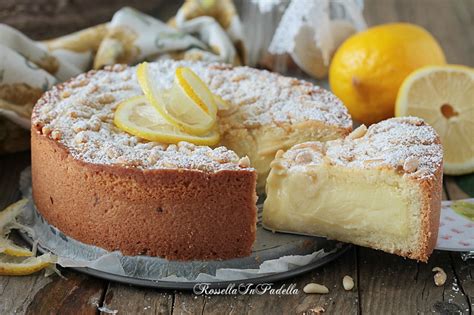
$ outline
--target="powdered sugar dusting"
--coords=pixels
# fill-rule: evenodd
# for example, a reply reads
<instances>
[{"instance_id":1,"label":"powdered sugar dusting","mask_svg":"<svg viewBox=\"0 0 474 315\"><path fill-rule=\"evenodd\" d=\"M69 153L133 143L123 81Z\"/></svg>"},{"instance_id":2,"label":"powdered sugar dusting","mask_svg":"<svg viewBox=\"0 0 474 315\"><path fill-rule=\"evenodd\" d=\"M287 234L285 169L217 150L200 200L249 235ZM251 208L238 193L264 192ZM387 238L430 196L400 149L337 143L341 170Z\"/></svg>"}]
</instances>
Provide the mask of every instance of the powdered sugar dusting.
<instances>
[{"instance_id":1,"label":"powdered sugar dusting","mask_svg":"<svg viewBox=\"0 0 474 315\"><path fill-rule=\"evenodd\" d=\"M367 132L354 139L350 135L346 138L323 143L313 142L297 145L282 156L288 167L295 165L319 164L324 160L331 164L354 168L391 168L414 178L425 178L434 176L437 170L441 167L443 158L442 148L435 130L420 119L415 117L404 117L385 120L368 128ZM304 160L300 156L305 156Z\"/></svg>"},{"instance_id":2,"label":"powdered sugar dusting","mask_svg":"<svg viewBox=\"0 0 474 315\"><path fill-rule=\"evenodd\" d=\"M33 126L46 135L62 144L75 158L97 164L115 164L146 169L163 168L186 168L210 171L249 168L234 152L223 147L213 149L205 146L198 146L185 142L174 145L167 145L143 140L124 132L116 127L113 122L114 111L120 102L130 97L143 94L136 79L134 67L117 65L102 71L93 71L79 76L62 85L55 87L41 98L34 110L32 120ZM255 128L262 125L284 122L292 124L310 120L322 121L326 124L342 128L350 128L351 120L345 108L339 100L329 92L302 81L284 77L268 72L245 67L233 68L227 65L190 62L164 61L150 64L150 71L159 87L168 88L172 85L175 69L179 66L191 67L210 87L212 92L220 96L229 103L230 109L219 113L219 124L222 132L230 128Z\"/></svg>"},{"instance_id":3,"label":"powdered sugar dusting","mask_svg":"<svg viewBox=\"0 0 474 315\"><path fill-rule=\"evenodd\" d=\"M221 124L231 128L242 127L252 128L275 123L286 123L295 124L306 121L320 121L326 124L341 128L352 128L352 122L347 110L339 99L331 93L308 82L283 76L263 70L259 70L247 67L233 67L215 64L208 67L199 64L199 68L193 68L210 87L212 91L231 104L230 115L221 115ZM174 70L169 72L173 74Z\"/></svg>"}]
</instances>

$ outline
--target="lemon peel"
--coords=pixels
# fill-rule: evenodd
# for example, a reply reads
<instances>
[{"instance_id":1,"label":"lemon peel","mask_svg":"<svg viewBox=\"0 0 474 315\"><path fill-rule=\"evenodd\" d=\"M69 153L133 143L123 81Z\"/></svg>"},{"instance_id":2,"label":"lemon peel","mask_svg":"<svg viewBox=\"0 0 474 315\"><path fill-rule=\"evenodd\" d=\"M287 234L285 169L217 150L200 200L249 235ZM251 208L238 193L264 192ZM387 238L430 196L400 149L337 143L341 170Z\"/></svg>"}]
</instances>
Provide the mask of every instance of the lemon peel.
<instances>
[{"instance_id":1,"label":"lemon peel","mask_svg":"<svg viewBox=\"0 0 474 315\"><path fill-rule=\"evenodd\" d=\"M40 256L34 257L15 257L3 255L0 255L0 275L17 276L29 275L36 272L46 268L54 266L57 261L57 257L49 253Z\"/></svg>"}]
</instances>

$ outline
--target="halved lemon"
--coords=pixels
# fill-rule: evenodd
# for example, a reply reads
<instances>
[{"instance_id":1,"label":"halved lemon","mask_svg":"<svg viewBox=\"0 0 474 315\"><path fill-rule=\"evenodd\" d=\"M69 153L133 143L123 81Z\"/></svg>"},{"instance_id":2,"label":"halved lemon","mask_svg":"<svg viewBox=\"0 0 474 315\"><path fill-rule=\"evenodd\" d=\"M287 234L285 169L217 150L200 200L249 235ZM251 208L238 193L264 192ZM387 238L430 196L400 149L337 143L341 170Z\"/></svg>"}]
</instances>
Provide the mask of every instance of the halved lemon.
<instances>
[{"instance_id":1,"label":"halved lemon","mask_svg":"<svg viewBox=\"0 0 474 315\"><path fill-rule=\"evenodd\" d=\"M196 135L205 135L209 133L214 126L216 121L215 116L211 113L206 112L194 99L186 94L181 92L181 88L174 85L170 91L159 89L153 77L149 73L149 68L147 62L140 64L137 68L137 75L138 81L144 93L153 107L160 113L163 118L171 124L189 133Z\"/></svg>"},{"instance_id":2,"label":"halved lemon","mask_svg":"<svg viewBox=\"0 0 474 315\"><path fill-rule=\"evenodd\" d=\"M150 103L148 98L142 95L128 99L119 104L115 112L114 123L121 129L129 133L147 140L165 143L176 143L180 141L187 141L195 144L212 146L218 143L220 138L219 133L216 128L213 129L205 135L197 136L186 133L179 128L169 123L161 114L161 112L156 110Z\"/></svg>"},{"instance_id":3,"label":"halved lemon","mask_svg":"<svg viewBox=\"0 0 474 315\"><path fill-rule=\"evenodd\" d=\"M218 109L215 100L214 96L207 86L190 68L184 67L180 67L176 69L175 75L176 85L182 93L191 99L191 100L212 117L215 119Z\"/></svg>"},{"instance_id":4,"label":"halved lemon","mask_svg":"<svg viewBox=\"0 0 474 315\"><path fill-rule=\"evenodd\" d=\"M0 255L0 275L18 276L31 274L50 266L56 263L56 257L48 253L37 257L30 257L26 258L22 257L14 257L10 256Z\"/></svg>"},{"instance_id":5,"label":"halved lemon","mask_svg":"<svg viewBox=\"0 0 474 315\"><path fill-rule=\"evenodd\" d=\"M474 69L465 66L448 65L444 66L428 66L415 71L405 79L398 93L395 111L396 116L417 116L422 118L432 126L440 136L444 151L444 172L451 175L466 174L474 171Z\"/></svg>"}]
</instances>

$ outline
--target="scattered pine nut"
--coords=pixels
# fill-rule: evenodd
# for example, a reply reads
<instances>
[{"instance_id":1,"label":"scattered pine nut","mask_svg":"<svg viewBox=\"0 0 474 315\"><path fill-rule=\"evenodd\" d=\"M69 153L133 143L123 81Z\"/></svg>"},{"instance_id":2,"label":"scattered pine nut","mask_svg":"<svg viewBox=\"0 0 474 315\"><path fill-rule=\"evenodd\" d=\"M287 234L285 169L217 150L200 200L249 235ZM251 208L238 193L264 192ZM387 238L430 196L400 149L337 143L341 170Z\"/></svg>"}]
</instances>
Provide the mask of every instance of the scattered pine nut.
<instances>
[{"instance_id":1,"label":"scattered pine nut","mask_svg":"<svg viewBox=\"0 0 474 315\"><path fill-rule=\"evenodd\" d=\"M329 289L325 286L320 284L314 283L310 283L306 285L305 286L303 289L304 292L308 294L325 294L329 293Z\"/></svg>"},{"instance_id":2,"label":"scattered pine nut","mask_svg":"<svg viewBox=\"0 0 474 315\"><path fill-rule=\"evenodd\" d=\"M354 286L354 282L353 278L347 275L345 276L344 276L342 281L344 289L347 291L348 291L352 290Z\"/></svg>"},{"instance_id":3,"label":"scattered pine nut","mask_svg":"<svg viewBox=\"0 0 474 315\"><path fill-rule=\"evenodd\" d=\"M325 310L324 308L320 306L317 306L313 308L308 310L308 311L303 314L310 315L319 315L325 312Z\"/></svg>"},{"instance_id":4,"label":"scattered pine nut","mask_svg":"<svg viewBox=\"0 0 474 315\"><path fill-rule=\"evenodd\" d=\"M406 159L403 165L403 168L406 172L411 173L415 172L417 169L419 165L419 161L418 159L413 157L410 157Z\"/></svg>"},{"instance_id":5,"label":"scattered pine nut","mask_svg":"<svg viewBox=\"0 0 474 315\"><path fill-rule=\"evenodd\" d=\"M436 286L442 286L445 284L447 277L446 273L445 272L442 268L438 267L434 267L432 270L433 272L437 272L436 273L434 276L434 281Z\"/></svg>"},{"instance_id":6,"label":"scattered pine nut","mask_svg":"<svg viewBox=\"0 0 474 315\"><path fill-rule=\"evenodd\" d=\"M367 130L367 127L363 124L361 125L350 133L347 137L349 139L353 139L351 140L357 139L362 137L366 134Z\"/></svg>"}]
</instances>

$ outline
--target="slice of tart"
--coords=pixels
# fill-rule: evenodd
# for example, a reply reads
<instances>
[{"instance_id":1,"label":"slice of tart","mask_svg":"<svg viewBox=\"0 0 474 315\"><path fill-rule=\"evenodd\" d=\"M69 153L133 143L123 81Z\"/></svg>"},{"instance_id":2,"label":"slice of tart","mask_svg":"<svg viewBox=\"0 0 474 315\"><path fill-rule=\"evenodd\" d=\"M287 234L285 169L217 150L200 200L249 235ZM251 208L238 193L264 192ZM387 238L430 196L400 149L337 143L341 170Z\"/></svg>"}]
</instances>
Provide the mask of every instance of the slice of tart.
<instances>
[{"instance_id":1,"label":"slice of tart","mask_svg":"<svg viewBox=\"0 0 474 315\"><path fill-rule=\"evenodd\" d=\"M385 120L368 128L361 126L344 139L325 142L308 142L296 145L286 152L280 151L271 166L271 170L267 183L267 198L264 205L263 218L264 227L276 231L316 235L369 247L425 262L433 250L437 237L439 222L442 187L442 149L437 132L418 118L406 117Z\"/></svg>"}]
</instances>

